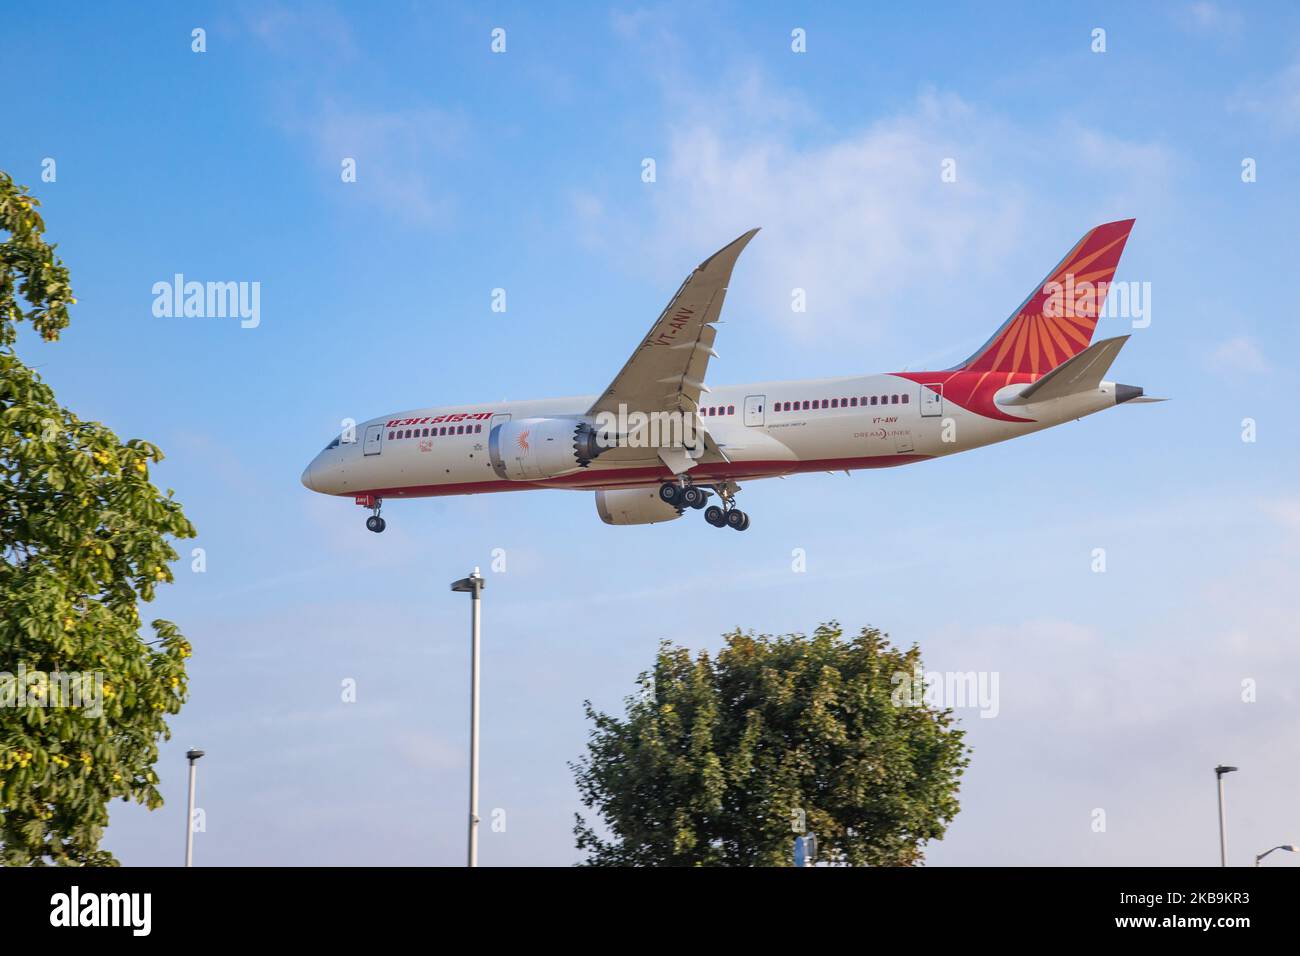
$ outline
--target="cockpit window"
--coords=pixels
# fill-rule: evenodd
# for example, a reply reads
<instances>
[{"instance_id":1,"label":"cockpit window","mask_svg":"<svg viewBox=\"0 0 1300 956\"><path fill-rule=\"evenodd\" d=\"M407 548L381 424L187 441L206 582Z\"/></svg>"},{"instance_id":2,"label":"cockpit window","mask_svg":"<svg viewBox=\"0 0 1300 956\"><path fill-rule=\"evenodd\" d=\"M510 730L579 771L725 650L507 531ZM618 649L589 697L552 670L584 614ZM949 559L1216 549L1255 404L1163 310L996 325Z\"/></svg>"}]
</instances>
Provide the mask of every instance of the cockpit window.
<instances>
[{"instance_id":1,"label":"cockpit window","mask_svg":"<svg viewBox=\"0 0 1300 956\"><path fill-rule=\"evenodd\" d=\"M341 441L341 436L337 436L326 446L325 450L333 449L339 446Z\"/></svg>"}]
</instances>

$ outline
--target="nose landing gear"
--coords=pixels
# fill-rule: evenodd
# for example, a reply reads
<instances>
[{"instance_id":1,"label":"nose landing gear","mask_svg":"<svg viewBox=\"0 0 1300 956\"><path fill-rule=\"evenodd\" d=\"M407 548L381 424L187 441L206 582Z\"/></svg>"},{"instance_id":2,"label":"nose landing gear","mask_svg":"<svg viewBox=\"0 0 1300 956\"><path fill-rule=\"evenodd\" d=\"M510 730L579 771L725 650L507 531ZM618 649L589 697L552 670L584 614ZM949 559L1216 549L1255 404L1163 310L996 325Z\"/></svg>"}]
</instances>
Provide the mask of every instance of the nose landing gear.
<instances>
[{"instance_id":1,"label":"nose landing gear","mask_svg":"<svg viewBox=\"0 0 1300 956\"><path fill-rule=\"evenodd\" d=\"M366 519L366 526L369 531L376 533L382 533L386 527L386 522L380 515L382 504L382 499L372 495L364 495L355 497L356 504L372 509L372 515Z\"/></svg>"}]
</instances>

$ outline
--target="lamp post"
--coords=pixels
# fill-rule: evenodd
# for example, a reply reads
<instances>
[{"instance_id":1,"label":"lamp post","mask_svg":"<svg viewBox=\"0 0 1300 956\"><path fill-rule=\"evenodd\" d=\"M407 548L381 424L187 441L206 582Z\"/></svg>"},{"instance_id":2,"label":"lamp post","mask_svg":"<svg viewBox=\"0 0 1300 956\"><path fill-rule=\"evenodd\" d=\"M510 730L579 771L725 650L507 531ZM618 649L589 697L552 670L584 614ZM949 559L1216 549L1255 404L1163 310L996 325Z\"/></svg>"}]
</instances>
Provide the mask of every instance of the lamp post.
<instances>
[{"instance_id":1,"label":"lamp post","mask_svg":"<svg viewBox=\"0 0 1300 956\"><path fill-rule=\"evenodd\" d=\"M1217 783L1219 816L1219 826L1221 857L1221 866L1226 868L1226 839L1224 809L1224 801L1223 778L1225 774L1237 771L1237 767L1232 766L1218 765L1215 769Z\"/></svg>"},{"instance_id":2,"label":"lamp post","mask_svg":"<svg viewBox=\"0 0 1300 956\"><path fill-rule=\"evenodd\" d=\"M192 867L193 827L193 823L195 804L196 776L196 761L205 755L204 750L190 749L186 754L189 764L188 805L186 824L185 867Z\"/></svg>"},{"instance_id":3,"label":"lamp post","mask_svg":"<svg viewBox=\"0 0 1300 956\"><path fill-rule=\"evenodd\" d=\"M1256 855L1255 860L1255 866L1259 867L1263 858L1276 850L1281 850L1291 852L1300 852L1300 848L1295 845L1279 845L1268 850L1263 853Z\"/></svg>"},{"instance_id":4,"label":"lamp post","mask_svg":"<svg viewBox=\"0 0 1300 956\"><path fill-rule=\"evenodd\" d=\"M478 769L479 733L480 643L480 619L481 593L485 586L485 581L476 566L472 574L451 584L451 591L471 594L471 640L472 644L471 665L470 782L468 837L468 867L477 867L477 842L479 773Z\"/></svg>"}]
</instances>

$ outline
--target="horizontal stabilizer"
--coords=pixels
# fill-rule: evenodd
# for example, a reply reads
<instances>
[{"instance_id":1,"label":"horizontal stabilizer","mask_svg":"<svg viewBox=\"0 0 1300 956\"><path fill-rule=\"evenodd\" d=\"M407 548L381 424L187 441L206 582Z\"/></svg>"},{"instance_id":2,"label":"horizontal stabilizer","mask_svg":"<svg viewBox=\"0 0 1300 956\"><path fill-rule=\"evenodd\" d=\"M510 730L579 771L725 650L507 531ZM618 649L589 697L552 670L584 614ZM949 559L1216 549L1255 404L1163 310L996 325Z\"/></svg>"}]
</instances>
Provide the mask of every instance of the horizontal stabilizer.
<instances>
[{"instance_id":1,"label":"horizontal stabilizer","mask_svg":"<svg viewBox=\"0 0 1300 956\"><path fill-rule=\"evenodd\" d=\"M1125 335L1100 341L1091 345L1053 369L1041 378L1024 388L1018 395L1000 402L1000 404L1015 406L1047 401L1091 390L1097 388L1129 336Z\"/></svg>"}]
</instances>

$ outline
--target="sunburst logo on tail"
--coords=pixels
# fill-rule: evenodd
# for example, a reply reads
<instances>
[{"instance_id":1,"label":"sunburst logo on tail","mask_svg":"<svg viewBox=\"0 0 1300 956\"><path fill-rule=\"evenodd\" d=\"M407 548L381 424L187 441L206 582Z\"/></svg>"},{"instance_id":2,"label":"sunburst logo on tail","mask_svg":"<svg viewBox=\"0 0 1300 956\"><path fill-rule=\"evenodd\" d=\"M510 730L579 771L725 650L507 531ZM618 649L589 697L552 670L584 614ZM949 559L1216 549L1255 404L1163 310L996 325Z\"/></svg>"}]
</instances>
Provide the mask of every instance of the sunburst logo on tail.
<instances>
[{"instance_id":1,"label":"sunburst logo on tail","mask_svg":"<svg viewBox=\"0 0 1300 956\"><path fill-rule=\"evenodd\" d=\"M528 439L530 434L530 430L526 430L517 435L516 442L521 451L526 454L530 451L530 447Z\"/></svg>"}]
</instances>

